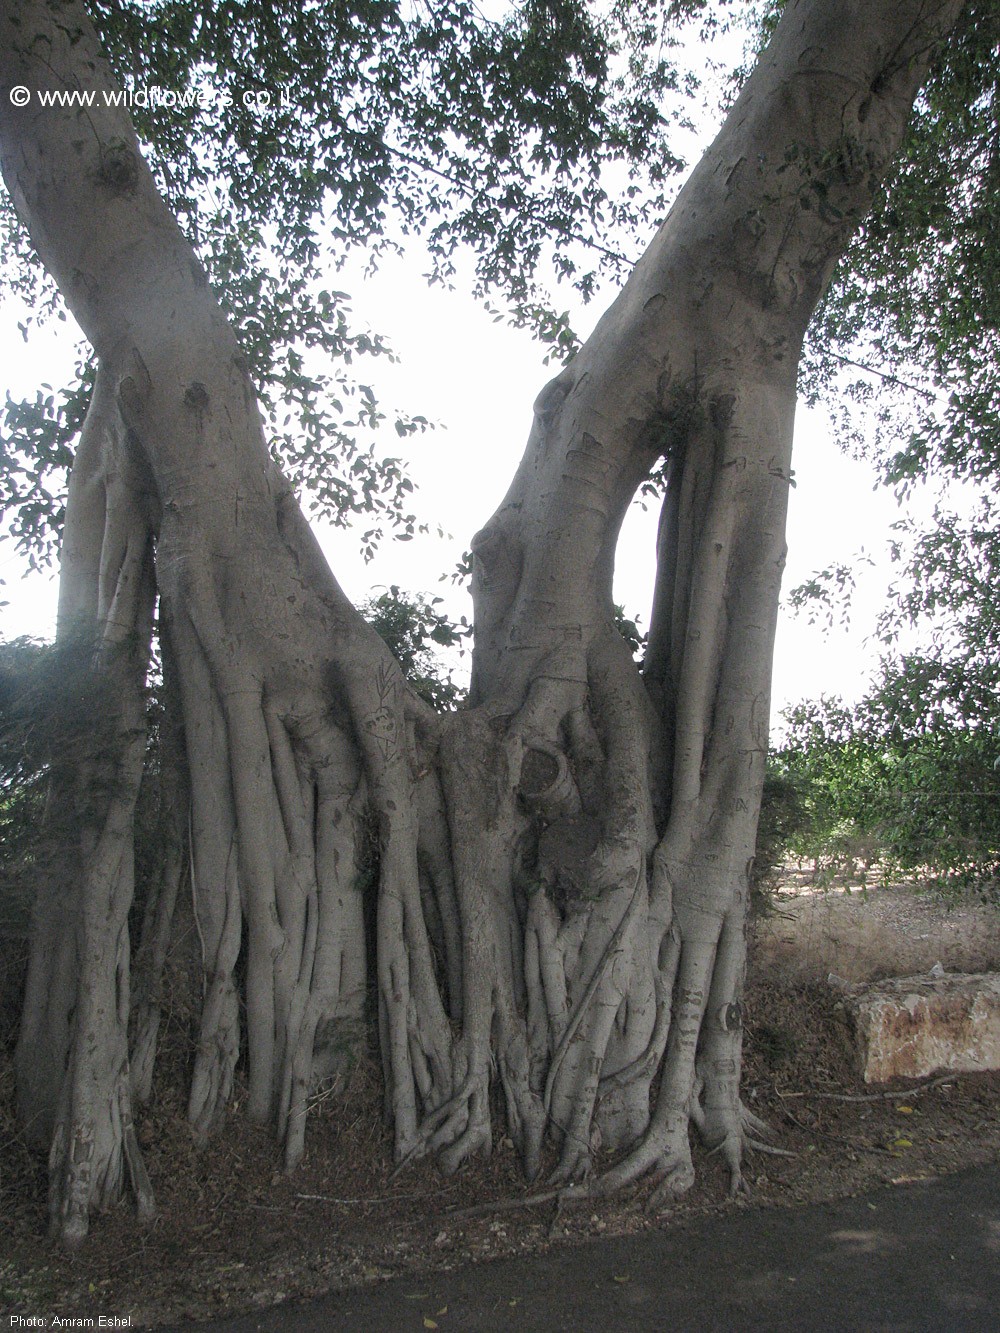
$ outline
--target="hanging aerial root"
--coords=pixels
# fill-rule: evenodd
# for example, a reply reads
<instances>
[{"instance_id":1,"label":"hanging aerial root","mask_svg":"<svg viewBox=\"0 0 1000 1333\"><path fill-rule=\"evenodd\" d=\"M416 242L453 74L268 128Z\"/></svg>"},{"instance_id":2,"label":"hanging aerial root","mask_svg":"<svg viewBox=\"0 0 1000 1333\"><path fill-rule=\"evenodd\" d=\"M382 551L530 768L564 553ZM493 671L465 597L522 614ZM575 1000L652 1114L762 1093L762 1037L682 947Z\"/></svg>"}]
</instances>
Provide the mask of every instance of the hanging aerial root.
<instances>
[{"instance_id":1,"label":"hanging aerial root","mask_svg":"<svg viewBox=\"0 0 1000 1333\"><path fill-rule=\"evenodd\" d=\"M492 1132L489 1092L492 1073L497 1072L507 1097L507 1126L529 1173L537 1170L543 1121L538 1095L531 1085L531 1057L523 1011L524 975L522 928L512 890L517 844L529 821L517 803L514 786L522 744L507 737L507 720L477 709L450 717L441 737L440 770L450 829L454 892L461 932L462 1031L451 1052L452 1084L460 1089L447 1117L428 1134L422 1130L420 1142L436 1153L443 1170L450 1173L473 1155L492 1151Z\"/></svg>"},{"instance_id":2,"label":"hanging aerial root","mask_svg":"<svg viewBox=\"0 0 1000 1333\"><path fill-rule=\"evenodd\" d=\"M591 1167L591 1129L603 1065L617 1014L626 998L630 968L624 969L624 978L617 975L617 963L634 957L636 927L645 914L645 860L639 848L633 846L631 859L637 861L631 886L603 890L599 903L590 915L578 970L589 979L572 1009L550 1063L543 1096L543 1107L564 1134L563 1150L552 1181L580 1180L588 1177Z\"/></svg>"},{"instance_id":3,"label":"hanging aerial root","mask_svg":"<svg viewBox=\"0 0 1000 1333\"><path fill-rule=\"evenodd\" d=\"M696 1054L709 993L716 950L713 935L703 933L701 939L684 941L680 951L674 1009L654 1112L642 1141L620 1162L601 1177L598 1185L601 1193L613 1193L652 1171L660 1181L656 1197L658 1201L685 1193L694 1182L689 1136L693 1100L696 1094Z\"/></svg>"},{"instance_id":4,"label":"hanging aerial root","mask_svg":"<svg viewBox=\"0 0 1000 1333\"><path fill-rule=\"evenodd\" d=\"M433 1151L438 1141L444 1142L456 1139L465 1129L468 1122L469 1109L468 1104L476 1084L474 1076L469 1074L454 1096L424 1117L408 1153L398 1162L393 1175L397 1175L407 1166L428 1152Z\"/></svg>"},{"instance_id":5,"label":"hanging aerial root","mask_svg":"<svg viewBox=\"0 0 1000 1333\"><path fill-rule=\"evenodd\" d=\"M128 1056L128 1020L130 1005L130 947L128 921L134 890L134 820L146 742L144 687L151 641L154 592L151 543L144 522L131 504L137 490L136 479L124 464L114 504L106 516L101 554L103 619L96 629L93 678L101 682L102 706L74 759L76 883L75 1003L65 1017L69 1039L66 1051L44 1053L65 1060L49 1160L49 1202L52 1231L67 1244L76 1244L87 1234L90 1210L117 1203L125 1185L130 1184L142 1217L153 1213L153 1196L132 1123L132 1087Z\"/></svg>"},{"instance_id":6,"label":"hanging aerial root","mask_svg":"<svg viewBox=\"0 0 1000 1333\"><path fill-rule=\"evenodd\" d=\"M59 1121L50 1151L50 1185L49 1200L50 1228L54 1236L70 1247L78 1245L88 1235L90 1211L112 1206L118 1202L126 1183L131 1187L139 1220L150 1221L156 1214L154 1193L140 1150L131 1113L131 1087L126 1063L118 1073L106 1116L97 1107L92 1115L78 1114Z\"/></svg>"},{"instance_id":7,"label":"hanging aerial root","mask_svg":"<svg viewBox=\"0 0 1000 1333\"><path fill-rule=\"evenodd\" d=\"M159 814L156 834L163 862L150 892L143 917L139 947L133 970L135 978L130 1059L134 1093L138 1104L150 1101L160 1028L164 1010L163 982L174 931L181 886L188 872L190 801L183 736L183 723L175 654L164 609L161 604L159 638L163 670L163 714L158 730L159 786Z\"/></svg>"},{"instance_id":8,"label":"hanging aerial root","mask_svg":"<svg viewBox=\"0 0 1000 1333\"><path fill-rule=\"evenodd\" d=\"M653 974L656 1007L654 1023L646 1049L633 1061L610 1074L602 1075L600 1087L601 1095L610 1095L613 1091L637 1083L649 1083L661 1063L670 1032L673 991L681 950L680 939L672 929L667 935L664 948L662 943L656 947L652 970Z\"/></svg>"}]
</instances>

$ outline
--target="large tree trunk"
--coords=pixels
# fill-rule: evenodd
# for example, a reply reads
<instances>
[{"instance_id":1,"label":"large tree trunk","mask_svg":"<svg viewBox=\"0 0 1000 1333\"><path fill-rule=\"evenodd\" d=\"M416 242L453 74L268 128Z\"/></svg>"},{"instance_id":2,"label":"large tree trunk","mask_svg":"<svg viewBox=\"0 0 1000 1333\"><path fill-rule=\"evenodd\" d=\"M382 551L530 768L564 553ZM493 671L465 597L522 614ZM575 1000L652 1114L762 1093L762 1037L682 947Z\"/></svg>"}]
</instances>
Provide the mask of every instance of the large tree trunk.
<instances>
[{"instance_id":1,"label":"large tree trunk","mask_svg":"<svg viewBox=\"0 0 1000 1333\"><path fill-rule=\"evenodd\" d=\"M144 1207L152 1201L130 1126L127 916L132 887L128 828L139 780L141 693L156 581L181 703L190 797L191 876L205 987L189 1115L207 1134L227 1103L241 1046L236 963L245 947L248 1113L275 1122L290 1166L300 1157L316 1052L358 1031L366 988L363 832L370 811L378 824L377 984L382 1055L399 1159L431 1149L449 1170L491 1145L489 1083L495 1070L505 1094L509 1130L534 1176L548 1133L560 1144L557 1180L581 1181L598 1145L622 1154L591 1188L612 1188L652 1168L672 1191L691 1182L690 1122L724 1152L736 1188L747 1121L739 1100L745 907L767 739L770 662L781 567L797 362L809 315L897 145L931 50L961 4L791 2L754 75L635 272L578 357L539 395L527 451L505 501L474 542L475 653L471 707L439 721L409 691L389 653L346 601L265 448L256 401L238 349L189 247L156 192L127 119L99 96L114 85L79 5L6 0L0 35L0 133L4 176L38 250L98 354L101 373L74 472L64 557L62 636L85 634L103 672L118 672L111 731L76 775L92 794L70 863L47 886L36 930L21 1060L22 1110L52 1137L52 1223L70 1241L84 1232L89 1210L112 1199L127 1172ZM650 647L642 679L612 623L611 578L617 532L634 491L663 455L669 460ZM95 90L90 108L11 107L12 86ZM148 1088L148 1016L140 1084ZM93 775L114 762L114 782Z\"/></svg>"}]
</instances>

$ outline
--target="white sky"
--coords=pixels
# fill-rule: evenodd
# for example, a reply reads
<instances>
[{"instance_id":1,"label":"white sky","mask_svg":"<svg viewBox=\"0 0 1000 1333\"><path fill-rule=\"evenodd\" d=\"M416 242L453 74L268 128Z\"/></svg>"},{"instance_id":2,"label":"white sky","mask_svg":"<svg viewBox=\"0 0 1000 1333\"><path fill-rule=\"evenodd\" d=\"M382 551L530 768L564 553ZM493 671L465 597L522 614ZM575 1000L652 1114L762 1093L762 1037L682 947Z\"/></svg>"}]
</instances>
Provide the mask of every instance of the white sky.
<instances>
[{"instance_id":1,"label":"white sky","mask_svg":"<svg viewBox=\"0 0 1000 1333\"><path fill-rule=\"evenodd\" d=\"M556 369L543 365L543 352L528 335L499 325L461 294L428 289L401 265L378 275L354 301L376 328L388 330L403 363L389 369L397 400L443 422L445 427L415 440L409 468L420 484L420 514L455 535L451 543L432 538L387 546L369 567L360 562L354 535L335 531L322 539L336 574L354 599L365 597L372 586L396 583L409 590L438 591L458 615L468 611L467 600L437 579L454 567L475 531L489 518L506 489L526 442L534 396ZM789 555L784 584L787 590L834 561L849 561L862 548L876 559L875 569L859 562L850 626L836 625L828 632L782 610L776 649L774 710L823 692L857 696L878 659L878 647L868 643L884 599L889 573L884 555L889 525L900 515L893 496L876 489L873 469L844 455L830 436L823 414L799 409L793 466L796 476L789 513ZM636 503L622 535L616 569L615 597L647 629L654 572L655 506L644 513ZM604 305L597 301L581 318L595 321Z\"/></svg>"},{"instance_id":2,"label":"white sky","mask_svg":"<svg viewBox=\"0 0 1000 1333\"><path fill-rule=\"evenodd\" d=\"M389 429L385 450L404 454L418 489L414 504L419 518L452 534L447 541L431 535L405 543L388 541L370 566L361 561L357 530L323 530L320 538L336 574L353 599L362 600L378 587L395 583L407 590L442 595L453 615L470 614L465 591L438 579L453 570L474 532L488 519L507 487L526 440L534 395L555 370L543 364L543 351L527 334L496 323L463 293L429 289L414 269L395 260L362 286L345 275L358 317L389 336L402 361L358 366L359 375L374 382L385 405L419 411L442 427L401 443ZM822 415L800 410L796 437L786 590L833 561L849 561L862 548L876 559L876 568L858 565L858 584L849 628L837 625L828 633L782 611L776 650L774 709L823 692L857 697L879 653L868 643L890 574L884 556L888 526L900 514L891 494L874 490L871 469L844 456L829 437ZM8 305L0 316L1 390L27 395L43 377L57 387L72 365L72 345L65 324L26 347L16 329L18 312ZM0 612L0 631L7 639L25 633L48 639L54 632L56 582L49 574L28 574L8 542L0 546L0 596L9 602ZM616 575L616 598L647 627L653 575L654 510L643 513L636 504L623 536Z\"/></svg>"}]
</instances>

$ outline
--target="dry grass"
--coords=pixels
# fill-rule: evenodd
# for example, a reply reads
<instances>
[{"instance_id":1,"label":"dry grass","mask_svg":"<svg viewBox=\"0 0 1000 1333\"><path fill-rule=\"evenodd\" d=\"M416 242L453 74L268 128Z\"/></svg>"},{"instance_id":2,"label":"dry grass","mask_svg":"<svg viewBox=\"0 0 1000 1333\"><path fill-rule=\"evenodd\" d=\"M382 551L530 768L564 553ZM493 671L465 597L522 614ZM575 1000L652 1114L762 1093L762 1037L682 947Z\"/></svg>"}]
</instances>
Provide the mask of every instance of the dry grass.
<instances>
[{"instance_id":1,"label":"dry grass","mask_svg":"<svg viewBox=\"0 0 1000 1333\"><path fill-rule=\"evenodd\" d=\"M824 981L831 972L853 983L926 972L938 961L947 971L979 972L1000 970L1000 909L971 895L947 901L930 892L921 892L910 885L882 886L873 872L865 889L847 888L835 882L828 887L815 887L805 873L789 872L775 900L777 913L756 923L752 948L760 968L790 981Z\"/></svg>"}]
</instances>

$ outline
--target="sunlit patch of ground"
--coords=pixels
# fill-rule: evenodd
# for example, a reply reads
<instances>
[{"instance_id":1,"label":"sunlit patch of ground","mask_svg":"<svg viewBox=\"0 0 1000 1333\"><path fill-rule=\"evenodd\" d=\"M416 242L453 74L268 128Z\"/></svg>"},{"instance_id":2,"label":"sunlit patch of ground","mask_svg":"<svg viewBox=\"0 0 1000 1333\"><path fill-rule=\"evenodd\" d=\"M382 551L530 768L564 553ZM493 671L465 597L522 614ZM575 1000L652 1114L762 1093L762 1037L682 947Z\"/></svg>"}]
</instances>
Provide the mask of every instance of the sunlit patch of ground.
<instances>
[{"instance_id":1,"label":"sunlit patch of ground","mask_svg":"<svg viewBox=\"0 0 1000 1333\"><path fill-rule=\"evenodd\" d=\"M917 975L938 963L949 972L1000 971L1000 907L970 893L948 897L908 884L884 885L874 870L853 878L849 886L837 881L819 884L810 872L789 870L773 900L775 913L754 923L752 946L758 969L792 980L825 980L831 972L853 983L889 976Z\"/></svg>"}]
</instances>

